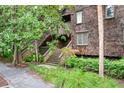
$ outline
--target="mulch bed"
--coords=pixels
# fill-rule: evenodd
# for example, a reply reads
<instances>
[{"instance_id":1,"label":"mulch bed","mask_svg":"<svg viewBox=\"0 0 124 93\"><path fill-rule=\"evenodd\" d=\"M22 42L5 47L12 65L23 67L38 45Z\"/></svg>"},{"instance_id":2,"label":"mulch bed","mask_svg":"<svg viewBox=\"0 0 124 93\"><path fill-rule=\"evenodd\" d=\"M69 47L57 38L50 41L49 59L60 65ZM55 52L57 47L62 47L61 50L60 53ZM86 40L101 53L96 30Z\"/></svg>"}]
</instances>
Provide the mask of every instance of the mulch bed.
<instances>
[{"instance_id":1,"label":"mulch bed","mask_svg":"<svg viewBox=\"0 0 124 93\"><path fill-rule=\"evenodd\" d=\"M16 66L12 64L7 64L8 67L15 68L15 67L18 68L24 68L28 67L28 64L22 63L21 64L17 64Z\"/></svg>"},{"instance_id":2,"label":"mulch bed","mask_svg":"<svg viewBox=\"0 0 124 93\"><path fill-rule=\"evenodd\" d=\"M1 76L0 77L0 87L7 86L8 84L6 80Z\"/></svg>"},{"instance_id":3,"label":"mulch bed","mask_svg":"<svg viewBox=\"0 0 124 93\"><path fill-rule=\"evenodd\" d=\"M0 57L0 61L6 63L11 63L12 62L12 58L5 58L1 56Z\"/></svg>"},{"instance_id":4,"label":"mulch bed","mask_svg":"<svg viewBox=\"0 0 124 93\"><path fill-rule=\"evenodd\" d=\"M30 64L39 65L44 63L38 62L26 62L25 64L29 65Z\"/></svg>"}]
</instances>

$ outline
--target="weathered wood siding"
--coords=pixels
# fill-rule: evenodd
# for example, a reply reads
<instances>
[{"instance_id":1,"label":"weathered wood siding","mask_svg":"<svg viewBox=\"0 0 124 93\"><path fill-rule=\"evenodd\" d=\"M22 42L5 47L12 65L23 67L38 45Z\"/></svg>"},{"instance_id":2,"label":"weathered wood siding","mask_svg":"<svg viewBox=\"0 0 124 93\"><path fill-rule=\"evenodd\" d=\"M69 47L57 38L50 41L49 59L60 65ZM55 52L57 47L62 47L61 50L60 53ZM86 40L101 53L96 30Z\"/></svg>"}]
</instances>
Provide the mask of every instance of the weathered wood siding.
<instances>
[{"instance_id":1,"label":"weathered wood siding","mask_svg":"<svg viewBox=\"0 0 124 93\"><path fill-rule=\"evenodd\" d=\"M98 55L99 41L98 26L97 11L97 7L95 5L83 6L79 5L81 6L76 6L76 10L75 11L73 16L72 14L72 22L74 30L74 32L72 32L72 44L73 48L81 48L84 52L83 51L82 55L94 55L94 56ZM115 17L110 19L105 19L105 6L103 6L104 24L104 49L105 47L104 53L105 51L105 56L111 56L115 57L122 56L124 55L124 45L123 36L124 20L124 6L114 6L115 8ZM85 31L88 30L89 36L88 35L89 40L88 45L80 45L80 46L76 44L76 35L78 32L79 31ZM83 18L84 16L83 23L81 24L76 24L76 11L83 11Z\"/></svg>"}]
</instances>

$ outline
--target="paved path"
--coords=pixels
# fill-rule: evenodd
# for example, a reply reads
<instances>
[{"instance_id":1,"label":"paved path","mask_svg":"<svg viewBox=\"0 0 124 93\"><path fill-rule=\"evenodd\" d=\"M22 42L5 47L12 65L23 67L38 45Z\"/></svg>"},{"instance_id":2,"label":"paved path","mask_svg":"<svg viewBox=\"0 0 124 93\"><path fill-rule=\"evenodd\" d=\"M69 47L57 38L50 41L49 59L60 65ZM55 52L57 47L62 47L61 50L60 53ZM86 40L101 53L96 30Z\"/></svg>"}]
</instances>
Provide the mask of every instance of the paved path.
<instances>
[{"instance_id":1,"label":"paved path","mask_svg":"<svg viewBox=\"0 0 124 93\"><path fill-rule=\"evenodd\" d=\"M9 85L7 87L22 88L50 88L54 87L53 85L44 81L36 74L32 72L27 68L20 68L10 67L6 65L8 64L4 64L0 62L0 74L4 77L5 81L6 79Z\"/></svg>"}]
</instances>

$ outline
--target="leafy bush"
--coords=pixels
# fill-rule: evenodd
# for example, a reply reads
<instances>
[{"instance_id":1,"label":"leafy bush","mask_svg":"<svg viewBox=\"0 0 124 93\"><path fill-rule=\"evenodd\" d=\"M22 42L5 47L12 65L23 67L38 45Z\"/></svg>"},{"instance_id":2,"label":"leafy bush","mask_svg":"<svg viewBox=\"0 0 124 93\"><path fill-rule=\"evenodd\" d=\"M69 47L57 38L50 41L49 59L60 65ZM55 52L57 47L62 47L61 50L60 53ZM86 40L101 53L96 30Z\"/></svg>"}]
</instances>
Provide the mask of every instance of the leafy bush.
<instances>
[{"instance_id":1,"label":"leafy bush","mask_svg":"<svg viewBox=\"0 0 124 93\"><path fill-rule=\"evenodd\" d=\"M66 65L70 67L74 67L79 68L84 71L89 71L98 72L99 69L98 58L78 58L75 56L71 56L70 58L66 59ZM112 60L105 59L104 65L105 69L105 74L112 77L122 79L120 78L124 78L124 60L123 62L121 58L121 60L110 61Z\"/></svg>"},{"instance_id":2,"label":"leafy bush","mask_svg":"<svg viewBox=\"0 0 124 93\"><path fill-rule=\"evenodd\" d=\"M94 72L98 71L98 59L93 59L89 58L85 59L87 58L77 58L76 56L72 56L66 60L66 64L70 67L76 67L81 69L85 71L96 71Z\"/></svg>"},{"instance_id":3,"label":"leafy bush","mask_svg":"<svg viewBox=\"0 0 124 93\"><path fill-rule=\"evenodd\" d=\"M60 67L56 68L52 69L54 68L49 69L44 67L34 66L36 65L30 65L29 67L34 71L43 76L41 77L47 81L49 81L55 85L55 87L61 88L59 87L70 88L112 88L121 87L116 81L110 78L106 77L102 78L97 75L97 74L89 72L82 72L82 70L80 69L72 69L68 70Z\"/></svg>"},{"instance_id":4,"label":"leafy bush","mask_svg":"<svg viewBox=\"0 0 124 93\"><path fill-rule=\"evenodd\" d=\"M54 40L50 42L47 42L47 44L50 50L53 51L57 48L57 42L58 41Z\"/></svg>"},{"instance_id":5,"label":"leafy bush","mask_svg":"<svg viewBox=\"0 0 124 93\"><path fill-rule=\"evenodd\" d=\"M76 67L80 65L78 65L79 63L79 59L75 56L71 56L70 58L66 59L66 65L67 63L69 67Z\"/></svg>"},{"instance_id":6,"label":"leafy bush","mask_svg":"<svg viewBox=\"0 0 124 93\"><path fill-rule=\"evenodd\" d=\"M118 60L119 61L115 61L111 62L106 72L106 74L112 77L121 78L119 79L124 78L124 62L122 62Z\"/></svg>"},{"instance_id":7,"label":"leafy bush","mask_svg":"<svg viewBox=\"0 0 124 93\"><path fill-rule=\"evenodd\" d=\"M24 61L27 62L31 62L35 60L35 56L36 55L33 54L25 56Z\"/></svg>"},{"instance_id":8,"label":"leafy bush","mask_svg":"<svg viewBox=\"0 0 124 93\"><path fill-rule=\"evenodd\" d=\"M36 60L36 55L34 54L30 54L32 55L27 55L24 59L25 62L35 62ZM43 62L44 60L44 59L43 55L38 54L40 55L38 55L39 61L39 62Z\"/></svg>"},{"instance_id":9,"label":"leafy bush","mask_svg":"<svg viewBox=\"0 0 124 93\"><path fill-rule=\"evenodd\" d=\"M44 56L43 55L39 55L39 62L43 62L44 60Z\"/></svg>"},{"instance_id":10,"label":"leafy bush","mask_svg":"<svg viewBox=\"0 0 124 93\"><path fill-rule=\"evenodd\" d=\"M5 49L7 50L2 51L2 56L6 58L11 58L12 56L12 51L9 49Z\"/></svg>"},{"instance_id":11,"label":"leafy bush","mask_svg":"<svg viewBox=\"0 0 124 93\"><path fill-rule=\"evenodd\" d=\"M66 60L69 58L71 57L69 56L75 56L75 55L71 48L65 48L67 47L63 48L62 47L61 51L63 55L63 57L60 62L61 65L65 64ZM68 59L68 61L69 61L69 60ZM75 61L76 61L76 60L75 59ZM72 60L72 62L73 62L73 61Z\"/></svg>"}]
</instances>

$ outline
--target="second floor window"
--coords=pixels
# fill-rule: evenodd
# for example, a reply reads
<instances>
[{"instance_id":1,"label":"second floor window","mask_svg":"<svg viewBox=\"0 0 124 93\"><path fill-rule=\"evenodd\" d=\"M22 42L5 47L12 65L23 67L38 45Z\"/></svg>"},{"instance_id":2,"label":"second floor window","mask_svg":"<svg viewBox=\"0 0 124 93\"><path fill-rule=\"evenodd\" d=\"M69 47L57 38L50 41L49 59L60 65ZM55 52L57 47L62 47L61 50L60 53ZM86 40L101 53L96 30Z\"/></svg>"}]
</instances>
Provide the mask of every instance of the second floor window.
<instances>
[{"instance_id":1,"label":"second floor window","mask_svg":"<svg viewBox=\"0 0 124 93\"><path fill-rule=\"evenodd\" d=\"M78 24L82 23L82 11L78 11L80 12L76 12L76 23Z\"/></svg>"},{"instance_id":2,"label":"second floor window","mask_svg":"<svg viewBox=\"0 0 124 93\"><path fill-rule=\"evenodd\" d=\"M70 22L71 20L71 15L65 15L63 16L62 17L62 21L66 22Z\"/></svg>"},{"instance_id":3,"label":"second floor window","mask_svg":"<svg viewBox=\"0 0 124 93\"><path fill-rule=\"evenodd\" d=\"M106 12L105 17L108 18L113 18L114 16L114 6L112 5L106 5L105 12Z\"/></svg>"}]
</instances>

